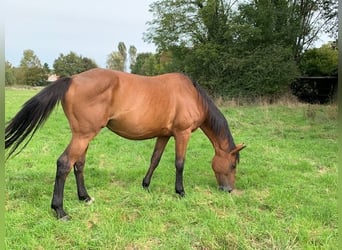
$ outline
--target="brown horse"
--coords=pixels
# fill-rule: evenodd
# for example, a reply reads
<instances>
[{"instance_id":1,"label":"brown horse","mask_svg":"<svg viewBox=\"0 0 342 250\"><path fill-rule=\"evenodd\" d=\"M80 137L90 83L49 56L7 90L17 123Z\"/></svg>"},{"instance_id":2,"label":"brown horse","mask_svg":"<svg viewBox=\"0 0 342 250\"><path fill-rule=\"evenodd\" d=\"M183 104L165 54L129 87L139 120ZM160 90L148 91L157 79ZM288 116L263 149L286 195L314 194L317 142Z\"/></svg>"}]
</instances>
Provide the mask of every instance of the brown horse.
<instances>
[{"instance_id":1,"label":"brown horse","mask_svg":"<svg viewBox=\"0 0 342 250\"><path fill-rule=\"evenodd\" d=\"M5 149L10 148L9 157L28 136L30 136L21 149L25 147L36 131L46 120L57 103L61 101L64 112L69 122L72 134L72 138L70 143L57 161L57 170L51 206L56 212L58 218L69 219L63 208L63 197L65 180L73 168L75 174L79 199L88 202L92 201L85 188L83 173L87 149L90 141L105 127L125 138L138 140L143 139L157 138L150 165L142 184L144 188L148 188L154 171L171 136L175 137L175 159L176 175L175 190L180 196L184 196L183 179L183 172L185 156L190 134L199 127L203 130L215 149L215 155L212 161L212 166L220 189L230 192L234 189L236 166L239 159L239 152L245 145L235 145L226 120L202 88L183 74L172 73L151 77L142 76L104 69L93 69L73 76L60 79L45 88L25 103L23 107L8 124L5 130Z\"/></svg>"}]
</instances>

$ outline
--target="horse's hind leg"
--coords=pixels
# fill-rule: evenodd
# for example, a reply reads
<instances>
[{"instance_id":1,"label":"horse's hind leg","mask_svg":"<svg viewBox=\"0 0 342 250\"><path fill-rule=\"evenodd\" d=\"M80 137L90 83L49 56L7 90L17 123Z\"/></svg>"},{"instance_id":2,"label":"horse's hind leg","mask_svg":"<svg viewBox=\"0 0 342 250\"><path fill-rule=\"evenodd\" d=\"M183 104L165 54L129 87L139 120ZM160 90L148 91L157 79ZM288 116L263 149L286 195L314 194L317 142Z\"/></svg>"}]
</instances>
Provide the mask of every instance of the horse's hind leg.
<instances>
[{"instance_id":1,"label":"horse's hind leg","mask_svg":"<svg viewBox=\"0 0 342 250\"><path fill-rule=\"evenodd\" d=\"M64 152L59 158L57 161L57 168L55 181L53 195L51 206L55 211L58 219L64 218L67 219L69 218L63 209L63 200L64 186L66 178L70 171L70 166L66 153Z\"/></svg>"},{"instance_id":2,"label":"horse's hind leg","mask_svg":"<svg viewBox=\"0 0 342 250\"><path fill-rule=\"evenodd\" d=\"M66 179L71 170L73 166L77 165L77 161L79 161L78 164L81 162L80 159L84 158L85 154L88 144L92 137L90 138L81 138L83 139L73 137L69 145L64 152L57 161L57 168L54 188L52 201L51 206L55 211L58 219L69 219L69 217L63 209L63 205L64 187ZM81 195L86 195L86 190L81 187ZM83 186L84 188L84 183L83 178L78 177L79 179L79 183L83 182Z\"/></svg>"},{"instance_id":3,"label":"horse's hind leg","mask_svg":"<svg viewBox=\"0 0 342 250\"><path fill-rule=\"evenodd\" d=\"M162 155L166 146L168 141L169 141L170 137L158 137L156 142L154 150L151 158L150 165L150 166L143 180L142 185L146 190L149 187L151 179L152 176L154 171L158 165L160 161Z\"/></svg>"},{"instance_id":4,"label":"horse's hind leg","mask_svg":"<svg viewBox=\"0 0 342 250\"><path fill-rule=\"evenodd\" d=\"M79 200L85 201L88 204L90 204L93 200L89 195L86 189L84 182L84 174L83 176L85 161L85 157L87 149L86 149L82 157L75 163L74 168L74 174L76 179L77 189L78 196Z\"/></svg>"}]
</instances>

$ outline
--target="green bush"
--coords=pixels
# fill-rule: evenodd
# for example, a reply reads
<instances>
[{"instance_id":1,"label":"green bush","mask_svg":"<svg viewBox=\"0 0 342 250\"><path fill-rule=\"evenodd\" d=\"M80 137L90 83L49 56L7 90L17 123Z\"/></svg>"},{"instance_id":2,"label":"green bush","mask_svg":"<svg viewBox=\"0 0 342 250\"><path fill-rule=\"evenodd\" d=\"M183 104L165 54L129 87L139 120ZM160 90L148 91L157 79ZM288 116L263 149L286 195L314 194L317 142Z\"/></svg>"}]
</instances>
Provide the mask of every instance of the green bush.
<instances>
[{"instance_id":1,"label":"green bush","mask_svg":"<svg viewBox=\"0 0 342 250\"><path fill-rule=\"evenodd\" d=\"M239 54L234 51L226 51L223 47L212 45L206 45L193 50L185 56L185 63L184 71L194 79L198 80L211 94L229 97L244 96L252 97L261 96L277 96L282 94L288 90L291 83L295 78L299 76L299 72L290 49L276 45L272 45L265 47L260 47L252 51L247 51Z\"/></svg>"},{"instance_id":2,"label":"green bush","mask_svg":"<svg viewBox=\"0 0 342 250\"><path fill-rule=\"evenodd\" d=\"M261 47L243 56L236 55L235 58L228 58L227 75L226 81L222 83L224 85L220 88L223 90L224 95L231 96L275 96L280 95L287 91L291 83L299 74L298 70L290 49L275 45L273 45L266 47Z\"/></svg>"},{"instance_id":3,"label":"green bush","mask_svg":"<svg viewBox=\"0 0 342 250\"><path fill-rule=\"evenodd\" d=\"M300 64L300 68L303 75L310 76L330 76L337 75L338 67L338 51L334 49L328 44L323 46L320 48L315 48L308 50L304 53Z\"/></svg>"}]
</instances>

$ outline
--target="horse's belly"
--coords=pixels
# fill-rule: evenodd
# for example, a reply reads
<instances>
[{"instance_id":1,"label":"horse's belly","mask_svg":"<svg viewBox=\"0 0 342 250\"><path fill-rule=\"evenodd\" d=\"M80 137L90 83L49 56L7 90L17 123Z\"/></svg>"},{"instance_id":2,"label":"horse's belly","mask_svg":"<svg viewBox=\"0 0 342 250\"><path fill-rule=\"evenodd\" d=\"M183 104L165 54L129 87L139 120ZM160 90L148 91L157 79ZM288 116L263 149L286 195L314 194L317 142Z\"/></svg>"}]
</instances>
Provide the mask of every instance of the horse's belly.
<instances>
[{"instance_id":1,"label":"horse's belly","mask_svg":"<svg viewBox=\"0 0 342 250\"><path fill-rule=\"evenodd\" d=\"M109 129L122 137L129 139L137 140L144 139L148 139L160 136L168 136L172 135L171 130L166 126L157 126L157 124L150 124L138 122L131 121L115 120L113 119L108 122L107 127Z\"/></svg>"}]
</instances>

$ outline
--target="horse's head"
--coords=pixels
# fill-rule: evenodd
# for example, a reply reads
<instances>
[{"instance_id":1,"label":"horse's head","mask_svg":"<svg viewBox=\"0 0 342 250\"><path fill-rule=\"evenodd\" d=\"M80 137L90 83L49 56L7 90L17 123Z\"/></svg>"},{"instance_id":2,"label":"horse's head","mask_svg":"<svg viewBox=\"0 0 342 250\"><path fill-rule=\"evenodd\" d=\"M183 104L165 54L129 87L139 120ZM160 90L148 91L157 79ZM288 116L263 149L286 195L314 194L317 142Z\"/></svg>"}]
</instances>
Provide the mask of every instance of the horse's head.
<instances>
[{"instance_id":1,"label":"horse's head","mask_svg":"<svg viewBox=\"0 0 342 250\"><path fill-rule=\"evenodd\" d=\"M234 149L229 152L220 153L215 155L212 161L212 167L215 173L216 178L219 186L219 189L230 192L234 189L235 185L235 180L236 168L237 164L239 161L239 151L240 151L247 146L243 144L238 144Z\"/></svg>"}]
</instances>

